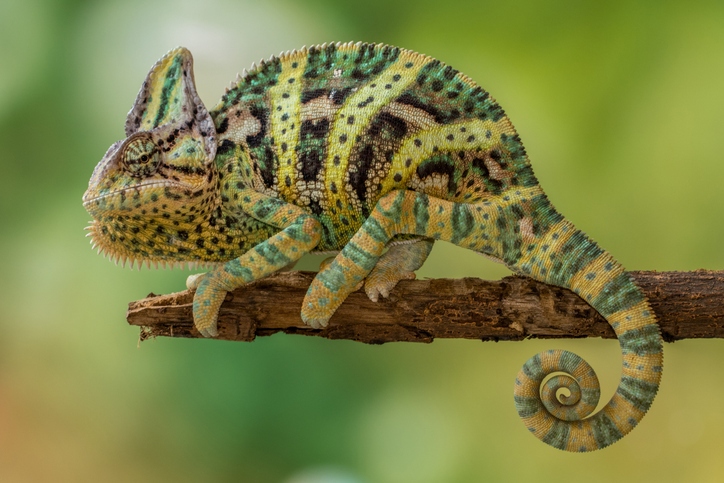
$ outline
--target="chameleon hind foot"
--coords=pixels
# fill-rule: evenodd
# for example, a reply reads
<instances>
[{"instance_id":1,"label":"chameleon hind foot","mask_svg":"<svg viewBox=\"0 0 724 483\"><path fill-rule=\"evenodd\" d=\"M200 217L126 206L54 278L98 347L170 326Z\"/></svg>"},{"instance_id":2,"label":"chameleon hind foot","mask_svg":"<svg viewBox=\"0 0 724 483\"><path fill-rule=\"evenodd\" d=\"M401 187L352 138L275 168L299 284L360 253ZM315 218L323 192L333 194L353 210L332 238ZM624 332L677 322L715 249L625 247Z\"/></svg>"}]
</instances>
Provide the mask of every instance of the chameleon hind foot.
<instances>
[{"instance_id":1,"label":"chameleon hind foot","mask_svg":"<svg viewBox=\"0 0 724 483\"><path fill-rule=\"evenodd\" d=\"M400 280L414 280L416 276L415 271L420 268L432 250L433 240L421 240L411 243L403 243L391 246L388 250L379 260L365 280L364 285L365 291L370 300L377 302L381 296L386 299Z\"/></svg>"}]
</instances>

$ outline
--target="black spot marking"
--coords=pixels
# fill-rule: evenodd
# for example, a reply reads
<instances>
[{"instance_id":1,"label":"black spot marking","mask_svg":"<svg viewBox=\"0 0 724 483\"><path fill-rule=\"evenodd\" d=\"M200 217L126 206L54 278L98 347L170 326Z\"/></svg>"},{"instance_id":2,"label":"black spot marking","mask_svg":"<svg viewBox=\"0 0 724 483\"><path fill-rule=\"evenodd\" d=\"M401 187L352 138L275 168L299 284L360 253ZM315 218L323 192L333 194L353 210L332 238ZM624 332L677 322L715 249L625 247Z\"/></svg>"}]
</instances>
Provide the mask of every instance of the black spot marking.
<instances>
[{"instance_id":1,"label":"black spot marking","mask_svg":"<svg viewBox=\"0 0 724 483\"><path fill-rule=\"evenodd\" d=\"M262 141L266 135L268 127L268 123L269 111L262 105L257 104L252 106L250 109L250 114L258 120L260 124L260 131L255 135L250 135L246 137L246 141L249 147L253 148L261 146Z\"/></svg>"},{"instance_id":2,"label":"black spot marking","mask_svg":"<svg viewBox=\"0 0 724 483\"><path fill-rule=\"evenodd\" d=\"M372 144L365 144L359 152L358 159L357 171L350 173L349 178L350 185L355 192L359 201L364 203L366 200L366 188L365 184L368 177L371 172L371 167L374 161L374 150Z\"/></svg>"},{"instance_id":3,"label":"black spot marking","mask_svg":"<svg viewBox=\"0 0 724 483\"><path fill-rule=\"evenodd\" d=\"M335 105L341 105L344 101L352 92L352 87L348 87L338 90L333 90L330 95L332 100Z\"/></svg>"},{"instance_id":4,"label":"black spot marking","mask_svg":"<svg viewBox=\"0 0 724 483\"><path fill-rule=\"evenodd\" d=\"M228 118L225 117L219 125L216 130L217 134L221 134L225 132L228 128Z\"/></svg>"},{"instance_id":5,"label":"black spot marking","mask_svg":"<svg viewBox=\"0 0 724 483\"><path fill-rule=\"evenodd\" d=\"M369 96L366 100L359 103L357 107L359 108L363 108L365 107L374 101L374 97L373 96Z\"/></svg>"},{"instance_id":6,"label":"black spot marking","mask_svg":"<svg viewBox=\"0 0 724 483\"><path fill-rule=\"evenodd\" d=\"M217 155L222 155L227 154L232 151L233 151L236 145L232 141L228 139L224 139L221 143L217 149Z\"/></svg>"},{"instance_id":7,"label":"black spot marking","mask_svg":"<svg viewBox=\"0 0 724 483\"><path fill-rule=\"evenodd\" d=\"M378 137L383 131L388 134L393 139L399 140L405 137L408 130L406 121L399 117L393 115L387 112L381 112L371 123L368 133L372 137Z\"/></svg>"},{"instance_id":8,"label":"black spot marking","mask_svg":"<svg viewBox=\"0 0 724 483\"><path fill-rule=\"evenodd\" d=\"M319 97L326 96L328 91L325 89L313 89L315 90L310 90L302 92L301 97L301 103L304 104L308 103L310 101Z\"/></svg>"}]
</instances>

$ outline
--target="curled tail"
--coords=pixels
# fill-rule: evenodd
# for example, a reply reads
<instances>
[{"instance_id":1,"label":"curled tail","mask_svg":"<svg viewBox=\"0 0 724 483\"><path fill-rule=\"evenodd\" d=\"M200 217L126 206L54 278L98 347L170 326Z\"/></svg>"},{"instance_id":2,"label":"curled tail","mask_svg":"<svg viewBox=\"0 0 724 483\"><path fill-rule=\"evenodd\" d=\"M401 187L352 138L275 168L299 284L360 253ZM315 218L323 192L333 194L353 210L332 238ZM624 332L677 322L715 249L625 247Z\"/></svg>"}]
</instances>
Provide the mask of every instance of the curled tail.
<instances>
[{"instance_id":1,"label":"curled tail","mask_svg":"<svg viewBox=\"0 0 724 483\"><path fill-rule=\"evenodd\" d=\"M598 311L613 328L619 341L623 357L622 377L614 396L598 413L586 418L597 407L600 391L596 374L585 361L571 352L558 350L541 353L528 360L515 380L515 403L519 414L531 433L551 446L567 451L584 452L603 448L618 441L635 427L649 408L658 390L663 364L663 345L659 327L646 298L620 264L565 219L550 227L540 238L534 249L523 255L513 268L539 281L571 289ZM568 397L555 396L561 387L571 391ZM543 384L547 376L555 372L567 373L553 377Z\"/></svg>"}]
</instances>

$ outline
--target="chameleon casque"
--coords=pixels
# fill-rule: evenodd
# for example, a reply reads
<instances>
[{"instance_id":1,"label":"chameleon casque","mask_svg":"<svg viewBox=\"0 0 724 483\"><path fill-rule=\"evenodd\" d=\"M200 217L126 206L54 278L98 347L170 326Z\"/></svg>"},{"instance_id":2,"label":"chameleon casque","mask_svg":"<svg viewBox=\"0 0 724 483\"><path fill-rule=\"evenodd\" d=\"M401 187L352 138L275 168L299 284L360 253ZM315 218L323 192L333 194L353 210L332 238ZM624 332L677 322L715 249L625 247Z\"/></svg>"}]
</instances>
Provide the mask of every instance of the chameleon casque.
<instances>
[{"instance_id":1,"label":"chameleon casque","mask_svg":"<svg viewBox=\"0 0 724 483\"><path fill-rule=\"evenodd\" d=\"M591 304L614 328L624 356L621 382L611 400L593 416L600 392L595 372L580 357L563 350L548 351L534 356L522 367L515 382L515 405L526 426L536 437L559 449L580 452L606 447L623 437L643 418L658 390L663 364L662 337L647 299L618 262L556 211L537 182L519 137L502 108L474 81L436 59L407 50L380 44L330 43L285 53L262 62L237 79L210 112L196 95L191 54L183 47L171 51L153 66L124 125L127 138L112 145L94 171L82 201L94 220L89 228L93 245L116 260L177 265L187 263L217 264L209 273L189 277L188 286L196 289L193 306L195 326L205 336L215 336L218 310L227 292L293 264L309 252L339 252L333 260L321 267L304 300L300 317L311 327L323 327L345 298L362 284L371 299L386 296L399 280L411 278L430 253L434 240L444 240L499 260L516 273L574 291ZM555 395L561 387L569 388L570 396ZM543 381L553 371L571 375L557 375Z\"/></svg>"}]
</instances>

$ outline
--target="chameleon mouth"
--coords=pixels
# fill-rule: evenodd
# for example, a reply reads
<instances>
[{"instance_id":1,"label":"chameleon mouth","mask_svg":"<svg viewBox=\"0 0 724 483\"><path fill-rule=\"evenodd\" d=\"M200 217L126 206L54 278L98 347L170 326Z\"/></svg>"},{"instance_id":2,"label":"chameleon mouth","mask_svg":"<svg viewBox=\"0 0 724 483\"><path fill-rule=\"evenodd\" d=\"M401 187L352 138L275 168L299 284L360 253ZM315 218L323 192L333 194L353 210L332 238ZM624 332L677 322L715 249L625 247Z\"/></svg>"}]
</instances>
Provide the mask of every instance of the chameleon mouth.
<instances>
[{"instance_id":1,"label":"chameleon mouth","mask_svg":"<svg viewBox=\"0 0 724 483\"><path fill-rule=\"evenodd\" d=\"M104 199L110 198L115 196L119 196L134 192L140 192L149 188L158 187L172 187L182 189L190 189L189 187L181 183L163 180L164 181L157 181L145 183L130 187L119 189L103 194L92 196L90 188L83 194L83 206L86 207Z\"/></svg>"}]
</instances>

